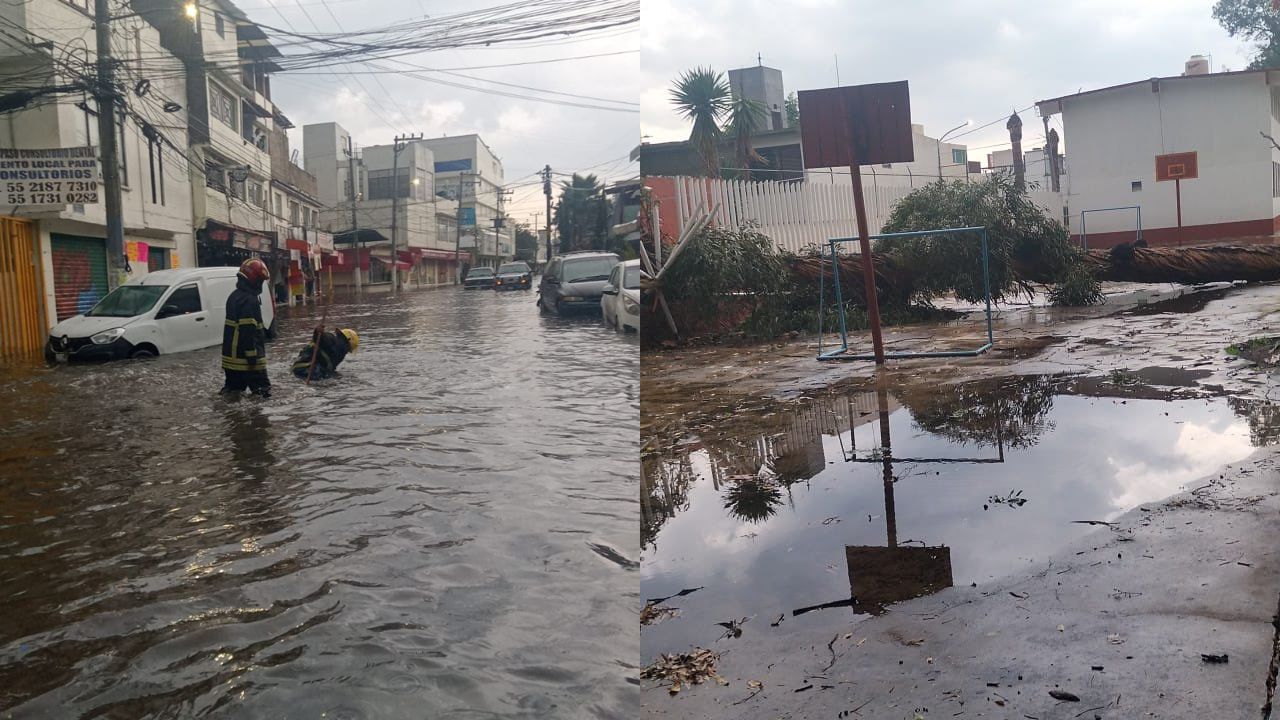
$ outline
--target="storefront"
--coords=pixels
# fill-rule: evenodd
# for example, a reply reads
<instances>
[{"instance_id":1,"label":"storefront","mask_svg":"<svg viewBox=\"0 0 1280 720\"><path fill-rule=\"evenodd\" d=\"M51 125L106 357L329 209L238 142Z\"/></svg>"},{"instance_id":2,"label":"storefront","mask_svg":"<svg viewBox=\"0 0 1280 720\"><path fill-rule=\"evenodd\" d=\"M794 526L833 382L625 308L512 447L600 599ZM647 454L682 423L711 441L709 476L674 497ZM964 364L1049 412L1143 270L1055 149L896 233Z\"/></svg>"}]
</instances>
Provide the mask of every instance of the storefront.
<instances>
[{"instance_id":1,"label":"storefront","mask_svg":"<svg viewBox=\"0 0 1280 720\"><path fill-rule=\"evenodd\" d=\"M208 219L204 228L197 231L197 251L198 265L202 267L237 266L248 259L256 257L266 262L274 277L281 277L288 259L287 252L277 253L276 234L246 229Z\"/></svg>"},{"instance_id":2,"label":"storefront","mask_svg":"<svg viewBox=\"0 0 1280 720\"><path fill-rule=\"evenodd\" d=\"M61 321L91 309L108 292L108 272L105 239L53 233L50 237L52 254L53 286L56 303L56 321Z\"/></svg>"},{"instance_id":3,"label":"storefront","mask_svg":"<svg viewBox=\"0 0 1280 720\"><path fill-rule=\"evenodd\" d=\"M421 249L421 256L423 282L423 286L437 286L457 283L459 275L459 262L469 260L469 253L459 253L451 250Z\"/></svg>"}]
</instances>

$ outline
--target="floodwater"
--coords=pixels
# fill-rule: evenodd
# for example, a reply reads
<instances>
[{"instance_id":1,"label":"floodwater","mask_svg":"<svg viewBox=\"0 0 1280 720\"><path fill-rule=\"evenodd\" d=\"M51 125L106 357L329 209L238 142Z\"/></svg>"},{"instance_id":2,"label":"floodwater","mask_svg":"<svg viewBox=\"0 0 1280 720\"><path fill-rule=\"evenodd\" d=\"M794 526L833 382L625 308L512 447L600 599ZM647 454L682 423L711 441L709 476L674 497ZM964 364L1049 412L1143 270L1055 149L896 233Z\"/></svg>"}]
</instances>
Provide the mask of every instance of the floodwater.
<instances>
[{"instance_id":1,"label":"floodwater","mask_svg":"<svg viewBox=\"0 0 1280 720\"><path fill-rule=\"evenodd\" d=\"M8 368L0 376L0 477L0 716L18 718L548 718L631 717L638 702L637 567L638 344L590 318L564 320L538 315L533 294L449 289L333 305L328 324L356 327L363 342L336 379L306 386L286 372L314 322L313 309L295 310L269 348L274 398L223 400L217 348L145 361L55 368Z\"/></svg>"},{"instance_id":2,"label":"floodwater","mask_svg":"<svg viewBox=\"0 0 1280 720\"><path fill-rule=\"evenodd\" d=\"M1128 375L1088 382L1043 376L1010 378L948 387L925 387L811 400L771 421L771 431L738 431L710 422L696 434L666 439L643 460L641 597L672 609L641 629L643 661L696 646L733 649L735 626L745 633L780 632L803 626L846 627L851 619L882 613L898 602L956 585L983 584L1033 565L1100 526L1079 521L1109 522L1127 510L1182 492L1191 483L1276 441L1279 416L1264 403L1222 398L1138 399L1133 395L1154 394Z\"/></svg>"}]
</instances>

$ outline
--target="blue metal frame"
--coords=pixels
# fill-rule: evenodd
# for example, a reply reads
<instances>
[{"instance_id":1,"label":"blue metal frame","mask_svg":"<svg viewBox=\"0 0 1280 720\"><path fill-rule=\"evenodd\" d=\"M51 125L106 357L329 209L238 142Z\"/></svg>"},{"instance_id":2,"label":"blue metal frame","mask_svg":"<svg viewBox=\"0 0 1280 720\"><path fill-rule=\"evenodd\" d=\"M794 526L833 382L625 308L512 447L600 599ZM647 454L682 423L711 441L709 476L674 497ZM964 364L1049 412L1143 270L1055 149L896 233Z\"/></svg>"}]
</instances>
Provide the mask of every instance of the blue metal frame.
<instances>
[{"instance_id":1,"label":"blue metal frame","mask_svg":"<svg viewBox=\"0 0 1280 720\"><path fill-rule=\"evenodd\" d=\"M987 342L975 350L951 351L891 352L884 353L885 359L938 358L975 357L983 354L994 345L991 290L989 266L989 237L985 227L964 227L912 232L889 233L871 236L870 240L938 235L955 235L963 233L976 233L980 239L982 251L987 333ZM849 354L848 337L836 248L838 243L859 242L859 237L832 239L828 241L833 265L833 278L840 322L841 345L839 349L823 352L821 341L823 306L825 302L825 285L820 279L819 328L819 354L817 359L821 361L836 360L876 360L874 354ZM826 277L824 263L820 268L820 278ZM875 292L875 288L869 288L869 292Z\"/></svg>"},{"instance_id":2,"label":"blue metal frame","mask_svg":"<svg viewBox=\"0 0 1280 720\"><path fill-rule=\"evenodd\" d=\"M1127 210L1132 209L1136 211L1136 240L1141 241L1142 235L1141 206L1121 206L1105 208L1082 210L1080 214L1081 230L1081 240L1083 249L1088 249L1087 241L1086 214L1122 210Z\"/></svg>"}]
</instances>

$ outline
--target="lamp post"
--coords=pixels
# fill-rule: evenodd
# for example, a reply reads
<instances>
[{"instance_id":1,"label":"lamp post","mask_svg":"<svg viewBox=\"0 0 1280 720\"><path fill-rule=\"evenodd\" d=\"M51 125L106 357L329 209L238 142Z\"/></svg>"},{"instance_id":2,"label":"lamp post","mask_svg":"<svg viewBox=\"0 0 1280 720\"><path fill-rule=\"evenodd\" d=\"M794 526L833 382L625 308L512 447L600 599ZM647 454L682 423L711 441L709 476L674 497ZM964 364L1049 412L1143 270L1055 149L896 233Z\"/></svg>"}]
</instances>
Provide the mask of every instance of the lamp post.
<instances>
[{"instance_id":1,"label":"lamp post","mask_svg":"<svg viewBox=\"0 0 1280 720\"><path fill-rule=\"evenodd\" d=\"M972 124L972 120L967 120L962 124L949 130L940 137L937 144L937 152L938 180L943 179L941 157L941 146L948 136L957 131L967 127Z\"/></svg>"}]
</instances>

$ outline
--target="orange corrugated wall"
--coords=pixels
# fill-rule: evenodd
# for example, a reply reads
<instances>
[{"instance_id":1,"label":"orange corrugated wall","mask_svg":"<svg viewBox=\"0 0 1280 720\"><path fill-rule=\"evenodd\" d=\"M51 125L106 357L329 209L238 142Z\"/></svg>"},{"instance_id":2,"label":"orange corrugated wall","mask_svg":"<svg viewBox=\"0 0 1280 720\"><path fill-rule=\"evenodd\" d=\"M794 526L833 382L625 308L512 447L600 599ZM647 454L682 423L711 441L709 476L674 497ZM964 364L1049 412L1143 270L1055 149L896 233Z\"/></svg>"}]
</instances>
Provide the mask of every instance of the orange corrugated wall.
<instances>
[{"instance_id":1,"label":"orange corrugated wall","mask_svg":"<svg viewBox=\"0 0 1280 720\"><path fill-rule=\"evenodd\" d=\"M33 354L42 350L47 331L43 298L43 274L38 264L34 238L34 226L30 221L9 217L0 217L0 355L12 356Z\"/></svg>"}]
</instances>

